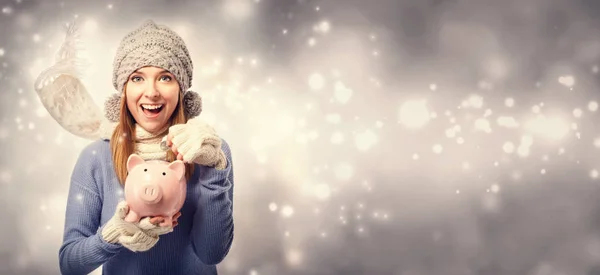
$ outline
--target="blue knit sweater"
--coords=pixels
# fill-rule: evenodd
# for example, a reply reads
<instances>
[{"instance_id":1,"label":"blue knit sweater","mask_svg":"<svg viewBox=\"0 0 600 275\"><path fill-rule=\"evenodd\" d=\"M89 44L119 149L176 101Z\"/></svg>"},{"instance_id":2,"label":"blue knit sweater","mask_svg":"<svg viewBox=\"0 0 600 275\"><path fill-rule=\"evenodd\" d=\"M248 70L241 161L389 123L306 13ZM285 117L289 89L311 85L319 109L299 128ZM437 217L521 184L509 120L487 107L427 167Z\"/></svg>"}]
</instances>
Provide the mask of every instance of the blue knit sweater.
<instances>
[{"instance_id":1,"label":"blue knit sweater","mask_svg":"<svg viewBox=\"0 0 600 275\"><path fill-rule=\"evenodd\" d=\"M123 187L118 181L113 167L110 148L108 140L98 140L87 146L81 153L72 173L67 204L63 243L59 252L60 269L63 274L88 274L103 264L103 274L217 274L216 265L224 259L232 243L234 227L232 214L233 208L233 174L230 149L224 140L222 147L227 159L227 167L223 170L197 165L194 174L188 182L186 200L181 210L182 214L173 232L161 236L157 244L147 252L133 252L119 244L113 244L105 242L101 235L102 226L114 215L118 202L123 199Z\"/></svg>"}]
</instances>

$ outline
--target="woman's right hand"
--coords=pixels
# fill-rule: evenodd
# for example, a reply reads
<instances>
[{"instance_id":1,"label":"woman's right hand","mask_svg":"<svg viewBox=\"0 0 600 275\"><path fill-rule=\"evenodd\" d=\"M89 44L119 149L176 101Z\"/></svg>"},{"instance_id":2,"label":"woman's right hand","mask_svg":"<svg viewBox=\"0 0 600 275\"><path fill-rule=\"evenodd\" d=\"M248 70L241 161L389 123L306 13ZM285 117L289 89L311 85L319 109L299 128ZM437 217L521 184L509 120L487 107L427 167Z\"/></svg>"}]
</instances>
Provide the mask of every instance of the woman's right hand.
<instances>
[{"instance_id":1,"label":"woman's right hand","mask_svg":"<svg viewBox=\"0 0 600 275\"><path fill-rule=\"evenodd\" d=\"M161 217L147 217L142 219L138 222L132 223L124 220L129 211L129 207L125 201L121 201L117 206L114 216L107 222L102 231L102 235L105 240L110 243L119 243L131 250L135 252L140 251L146 251L153 247L158 242L159 236L173 231L173 227L178 224L174 222L172 227L165 227L157 225L165 219ZM180 214L175 214L174 219L178 218Z\"/></svg>"}]
</instances>

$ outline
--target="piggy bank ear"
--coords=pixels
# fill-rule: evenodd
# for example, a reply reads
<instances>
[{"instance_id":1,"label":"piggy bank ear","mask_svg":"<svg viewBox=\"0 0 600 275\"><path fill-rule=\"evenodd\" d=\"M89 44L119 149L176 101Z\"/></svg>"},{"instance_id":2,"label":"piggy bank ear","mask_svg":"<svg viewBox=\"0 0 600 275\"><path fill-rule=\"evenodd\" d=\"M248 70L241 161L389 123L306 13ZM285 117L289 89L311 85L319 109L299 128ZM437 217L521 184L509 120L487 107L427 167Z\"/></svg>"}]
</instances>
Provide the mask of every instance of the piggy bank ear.
<instances>
[{"instance_id":1,"label":"piggy bank ear","mask_svg":"<svg viewBox=\"0 0 600 275\"><path fill-rule=\"evenodd\" d=\"M137 165L145 163L144 159L139 156L140 155L135 154L131 154L128 159L127 162L127 171L129 172Z\"/></svg>"},{"instance_id":2,"label":"piggy bank ear","mask_svg":"<svg viewBox=\"0 0 600 275\"><path fill-rule=\"evenodd\" d=\"M185 166L183 162L179 160L175 160L177 161L174 161L168 165L168 168L173 171L178 179L180 179L184 176L185 172Z\"/></svg>"}]
</instances>

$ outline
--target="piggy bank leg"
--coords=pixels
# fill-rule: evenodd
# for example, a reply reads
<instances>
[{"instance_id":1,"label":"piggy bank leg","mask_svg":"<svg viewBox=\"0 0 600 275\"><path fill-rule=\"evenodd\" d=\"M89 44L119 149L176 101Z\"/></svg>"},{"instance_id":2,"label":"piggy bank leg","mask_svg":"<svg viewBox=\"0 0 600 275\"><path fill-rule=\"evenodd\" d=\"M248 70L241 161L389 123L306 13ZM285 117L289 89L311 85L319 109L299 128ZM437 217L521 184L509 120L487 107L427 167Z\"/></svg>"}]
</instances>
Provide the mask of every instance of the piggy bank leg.
<instances>
[{"instance_id":1,"label":"piggy bank leg","mask_svg":"<svg viewBox=\"0 0 600 275\"><path fill-rule=\"evenodd\" d=\"M126 217L123 219L127 222L139 222L140 218L140 216L134 211L130 210Z\"/></svg>"},{"instance_id":2,"label":"piggy bank leg","mask_svg":"<svg viewBox=\"0 0 600 275\"><path fill-rule=\"evenodd\" d=\"M172 217L165 217L163 222L158 225L165 227L163 226L172 227Z\"/></svg>"}]
</instances>

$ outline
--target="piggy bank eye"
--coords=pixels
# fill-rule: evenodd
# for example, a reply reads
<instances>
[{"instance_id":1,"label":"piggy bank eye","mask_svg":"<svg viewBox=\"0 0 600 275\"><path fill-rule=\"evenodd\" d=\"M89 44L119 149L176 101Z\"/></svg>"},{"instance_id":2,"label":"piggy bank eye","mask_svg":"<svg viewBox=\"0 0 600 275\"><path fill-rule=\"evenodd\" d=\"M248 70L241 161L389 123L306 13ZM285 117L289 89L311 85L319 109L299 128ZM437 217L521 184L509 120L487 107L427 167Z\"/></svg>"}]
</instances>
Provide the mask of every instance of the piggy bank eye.
<instances>
[{"instance_id":1,"label":"piggy bank eye","mask_svg":"<svg viewBox=\"0 0 600 275\"><path fill-rule=\"evenodd\" d=\"M162 175L165 176L166 174L166 172L163 172Z\"/></svg>"},{"instance_id":2,"label":"piggy bank eye","mask_svg":"<svg viewBox=\"0 0 600 275\"><path fill-rule=\"evenodd\" d=\"M144 169L144 172L147 172L148 169Z\"/></svg>"}]
</instances>

